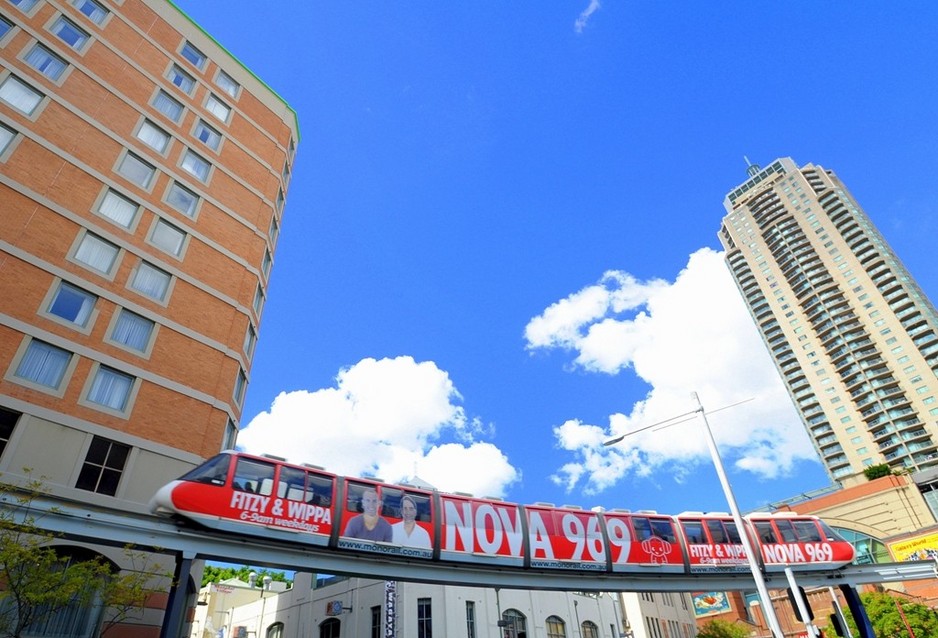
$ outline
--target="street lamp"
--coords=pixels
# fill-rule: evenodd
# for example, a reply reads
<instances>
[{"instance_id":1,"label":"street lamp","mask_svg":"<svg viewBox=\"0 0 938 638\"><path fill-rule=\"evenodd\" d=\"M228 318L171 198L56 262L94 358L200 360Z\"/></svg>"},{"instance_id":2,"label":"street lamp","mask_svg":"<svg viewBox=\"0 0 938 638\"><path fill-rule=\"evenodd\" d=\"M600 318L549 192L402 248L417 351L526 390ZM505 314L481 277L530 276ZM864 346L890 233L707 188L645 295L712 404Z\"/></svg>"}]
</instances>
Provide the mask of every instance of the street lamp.
<instances>
[{"instance_id":1,"label":"street lamp","mask_svg":"<svg viewBox=\"0 0 938 638\"><path fill-rule=\"evenodd\" d=\"M784 634L778 620L762 574L730 484L703 407L696 392L691 393L697 405L696 410L668 419L664 423L692 415L700 415L703 424L707 442L711 457L744 548L757 591L763 607L763 612L770 630L776 638L783 638ZM662 423L658 423L606 441L602 445L607 446L620 442L627 436Z\"/></svg>"}]
</instances>

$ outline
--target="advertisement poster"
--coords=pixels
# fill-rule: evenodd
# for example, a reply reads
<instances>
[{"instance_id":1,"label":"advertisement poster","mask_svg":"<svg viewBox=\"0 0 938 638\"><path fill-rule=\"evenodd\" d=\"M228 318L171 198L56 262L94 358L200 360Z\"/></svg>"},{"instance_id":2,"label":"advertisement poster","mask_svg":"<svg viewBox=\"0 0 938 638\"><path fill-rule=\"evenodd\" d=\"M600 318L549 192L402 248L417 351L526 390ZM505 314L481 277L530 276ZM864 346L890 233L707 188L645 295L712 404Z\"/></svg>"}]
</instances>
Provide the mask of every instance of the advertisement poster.
<instances>
[{"instance_id":1,"label":"advertisement poster","mask_svg":"<svg viewBox=\"0 0 938 638\"><path fill-rule=\"evenodd\" d=\"M910 538L886 544L897 562L938 559L938 534L934 533Z\"/></svg>"},{"instance_id":2,"label":"advertisement poster","mask_svg":"<svg viewBox=\"0 0 938 638\"><path fill-rule=\"evenodd\" d=\"M698 618L719 614L731 611L731 606L728 598L725 592L701 592L692 595L692 599L695 615Z\"/></svg>"}]
</instances>

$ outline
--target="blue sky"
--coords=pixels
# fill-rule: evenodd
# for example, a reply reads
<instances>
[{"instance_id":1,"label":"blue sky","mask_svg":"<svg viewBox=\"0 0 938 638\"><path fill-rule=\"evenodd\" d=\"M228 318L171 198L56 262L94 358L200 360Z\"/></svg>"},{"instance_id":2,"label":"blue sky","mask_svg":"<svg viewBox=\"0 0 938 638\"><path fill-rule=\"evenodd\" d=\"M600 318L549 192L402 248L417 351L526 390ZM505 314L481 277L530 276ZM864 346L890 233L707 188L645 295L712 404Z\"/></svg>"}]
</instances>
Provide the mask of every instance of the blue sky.
<instances>
[{"instance_id":1,"label":"blue sky","mask_svg":"<svg viewBox=\"0 0 938 638\"><path fill-rule=\"evenodd\" d=\"M709 418L741 507L746 510L829 485L723 265L718 238L724 195L746 178L744 156L763 166L782 155L837 171L932 300L938 296L933 244L937 226L938 5L931 3L576 2L402 3L284 1L264 10L248 0L178 0L178 5L295 108L302 132L244 412L241 445L350 474L370 474L392 481L415 474L441 488L509 499L676 512L726 509L698 421L632 437L613 449L598 446L609 436L694 409L694 390L709 411L752 398Z\"/></svg>"}]
</instances>

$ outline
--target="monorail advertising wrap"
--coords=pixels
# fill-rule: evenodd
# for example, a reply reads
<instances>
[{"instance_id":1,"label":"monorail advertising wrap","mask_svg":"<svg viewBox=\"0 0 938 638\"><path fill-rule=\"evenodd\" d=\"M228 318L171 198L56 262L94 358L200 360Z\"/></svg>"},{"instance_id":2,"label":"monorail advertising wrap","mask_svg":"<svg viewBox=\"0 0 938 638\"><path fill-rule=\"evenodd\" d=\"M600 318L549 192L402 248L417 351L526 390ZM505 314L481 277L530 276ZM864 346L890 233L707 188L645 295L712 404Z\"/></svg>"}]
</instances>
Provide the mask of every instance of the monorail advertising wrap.
<instances>
[{"instance_id":1,"label":"monorail advertising wrap","mask_svg":"<svg viewBox=\"0 0 938 638\"><path fill-rule=\"evenodd\" d=\"M155 513L222 532L331 548L340 552L378 554L394 559L467 563L532 570L616 573L707 573L748 570L749 566L740 534L748 534L760 564L768 571L837 569L854 561L854 548L817 517L785 513L747 514L741 531L728 514L687 512L673 516L645 510L594 511L544 504L524 505L331 474L319 468L288 463L282 459L225 451L159 490L150 504Z\"/></svg>"}]
</instances>

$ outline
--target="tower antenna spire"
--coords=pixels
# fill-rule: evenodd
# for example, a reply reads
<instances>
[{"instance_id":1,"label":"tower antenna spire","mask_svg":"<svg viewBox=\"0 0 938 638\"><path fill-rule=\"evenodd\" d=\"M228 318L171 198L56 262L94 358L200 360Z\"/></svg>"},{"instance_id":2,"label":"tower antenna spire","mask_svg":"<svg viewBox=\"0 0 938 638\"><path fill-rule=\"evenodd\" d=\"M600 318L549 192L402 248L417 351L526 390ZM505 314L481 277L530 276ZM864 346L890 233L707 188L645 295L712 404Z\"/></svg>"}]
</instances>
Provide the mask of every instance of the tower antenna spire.
<instances>
[{"instance_id":1,"label":"tower antenna spire","mask_svg":"<svg viewBox=\"0 0 938 638\"><path fill-rule=\"evenodd\" d=\"M760 171L760 167L756 164L752 164L746 155L744 155L744 160L747 165L747 174L751 177L756 175Z\"/></svg>"}]
</instances>

